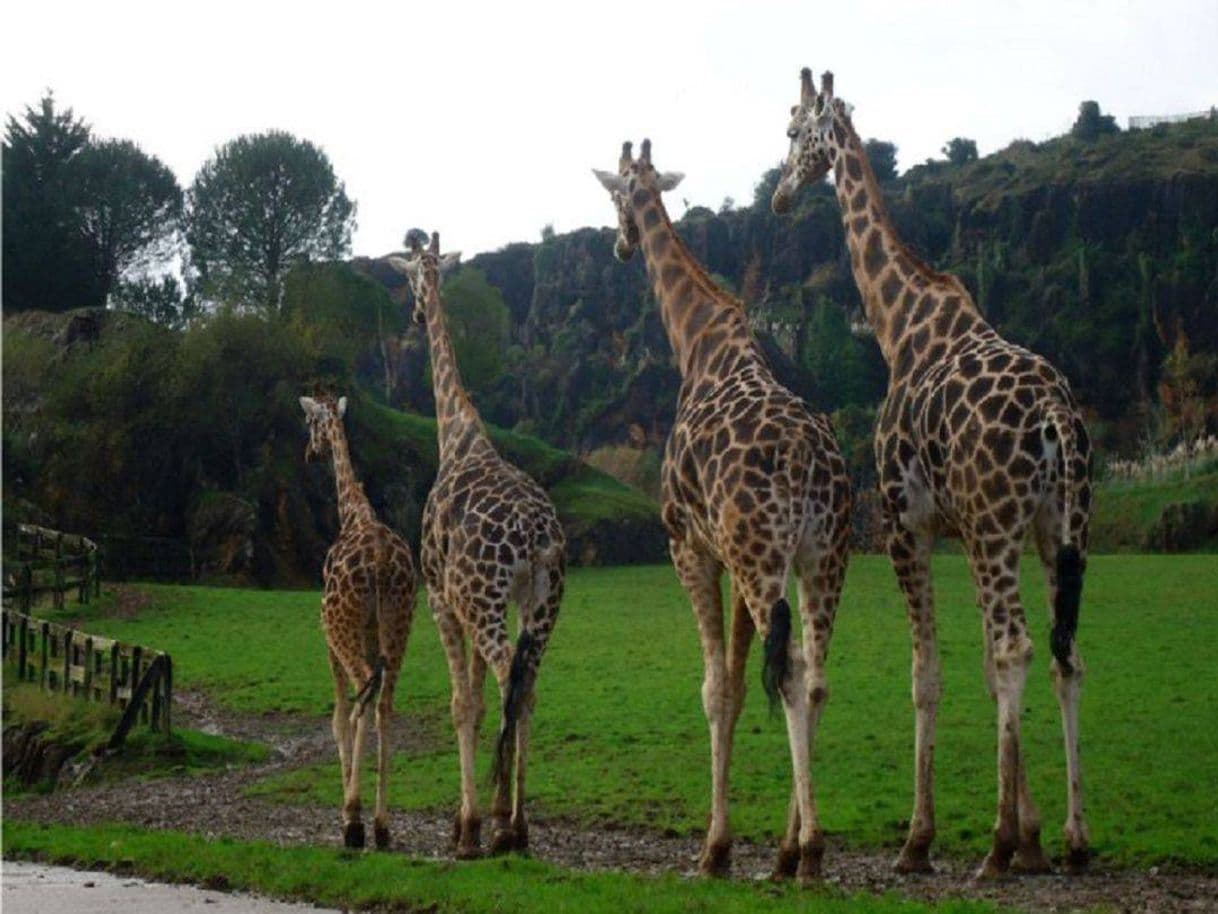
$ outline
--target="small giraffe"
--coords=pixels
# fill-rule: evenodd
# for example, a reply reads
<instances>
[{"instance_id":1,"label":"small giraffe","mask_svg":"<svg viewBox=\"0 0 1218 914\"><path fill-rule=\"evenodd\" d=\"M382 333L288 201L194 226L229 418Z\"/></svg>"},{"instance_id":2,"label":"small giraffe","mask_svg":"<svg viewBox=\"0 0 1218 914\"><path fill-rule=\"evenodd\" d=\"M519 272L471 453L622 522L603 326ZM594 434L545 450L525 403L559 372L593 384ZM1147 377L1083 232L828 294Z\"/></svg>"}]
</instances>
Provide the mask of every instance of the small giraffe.
<instances>
[{"instance_id":1,"label":"small giraffe","mask_svg":"<svg viewBox=\"0 0 1218 914\"><path fill-rule=\"evenodd\" d=\"M1032 649L1018 587L1021 550L1029 529L1033 533L1049 584L1052 621L1051 670L1062 715L1068 774L1067 866L1072 872L1086 867L1089 841L1083 808L1079 756L1078 710L1084 667L1075 640L1086 556L1091 495L1089 439L1065 378L1048 361L1004 340L988 325L958 278L932 271L905 247L892 226L873 171L850 118L851 107L833 95L833 74L824 74L819 94L814 90L810 69L801 72L801 97L787 129L792 144L771 204L776 214L787 211L797 190L833 170L853 271L869 322L889 367L889 389L879 415L875 451L889 553L906 599L913 638L912 692L916 713L915 805L907 840L895 866L901 872L930 871L929 848L934 836L933 769L936 712L942 690L930 574L930 549L939 534L963 539L984 620L985 665L988 687L998 707L998 814L992 847L978 875L994 878L1011 868L1037 873L1050 869L1040 845L1040 816L1029 794L1020 738L1022 695Z\"/></svg>"},{"instance_id":2,"label":"small giraffe","mask_svg":"<svg viewBox=\"0 0 1218 914\"><path fill-rule=\"evenodd\" d=\"M452 685L452 715L458 738L463 795L453 831L459 859L480 855L480 824L474 773L475 750L484 713L483 688L488 665L493 669L503 698L502 721L491 774L494 782L492 854L528 848L528 832L524 806L527 750L538 668L556 622L564 587L565 537L550 498L532 478L499 456L462 385L439 294L440 276L458 263L459 253L440 255L438 234L433 233L427 250L413 232L407 236L409 257L390 257L388 262L407 276L415 299L414 321L426 324L431 346L440 456L438 475L425 504L423 518L422 565L432 610L446 651ZM514 600L520 612L520 632L514 648L508 635L508 604ZM514 798L508 799L514 764ZM474 648L467 661L466 638Z\"/></svg>"},{"instance_id":3,"label":"small giraffe","mask_svg":"<svg viewBox=\"0 0 1218 914\"><path fill-rule=\"evenodd\" d=\"M325 559L322 621L335 688L335 708L331 725L339 752L344 788L344 845L356 848L365 846L365 831L361 819L360 783L366 728L366 707L375 701L378 738L377 787L374 835L377 848L389 847L387 802L390 750L390 730L395 689L414 614L418 575L409 545L377 519L352 466L342 422L348 400L327 395L300 398L309 431L306 461L331 455L337 484L340 532ZM351 687L359 687L353 708L347 693Z\"/></svg>"},{"instance_id":4,"label":"small giraffe","mask_svg":"<svg viewBox=\"0 0 1218 914\"><path fill-rule=\"evenodd\" d=\"M824 844L810 777L811 743L828 694L824 665L847 562L850 503L850 482L829 422L775 380L750 330L743 303L719 289L674 230L660 195L676 186L682 175L655 171L649 141L644 140L638 161L632 159L630 143L624 143L617 173L594 171L615 202L619 223L614 254L626 261L642 243L648 272L682 376L677 415L666 446L662 472L662 513L675 569L692 602L702 642L705 670L702 697L711 733L713 810L699 869L706 875L724 875L730 866L731 837L728 816L728 783L733 736L745 695L744 667L755 630L764 640L762 682L773 706L780 700L785 713L795 776L785 833L774 875L809 881L819 876ZM802 652L793 641L786 583L793 569L798 581L803 632ZM719 578L726 567L733 584L731 644L726 646Z\"/></svg>"}]
</instances>

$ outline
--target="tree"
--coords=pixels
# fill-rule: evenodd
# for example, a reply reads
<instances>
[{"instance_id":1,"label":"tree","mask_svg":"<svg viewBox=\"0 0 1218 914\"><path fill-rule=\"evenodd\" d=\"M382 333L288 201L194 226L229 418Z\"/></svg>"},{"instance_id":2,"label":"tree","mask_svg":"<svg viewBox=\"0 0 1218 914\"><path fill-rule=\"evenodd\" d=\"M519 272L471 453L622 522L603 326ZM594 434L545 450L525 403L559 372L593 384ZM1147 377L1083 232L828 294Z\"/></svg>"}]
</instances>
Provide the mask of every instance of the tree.
<instances>
[{"instance_id":1,"label":"tree","mask_svg":"<svg viewBox=\"0 0 1218 914\"><path fill-rule=\"evenodd\" d=\"M242 136L219 148L214 156L201 169L187 195L187 237L203 294L237 305L259 308L274 316L280 312L283 278L294 263L343 257L349 250L355 210L325 153L313 144L280 130Z\"/></svg>"},{"instance_id":2,"label":"tree","mask_svg":"<svg viewBox=\"0 0 1218 914\"><path fill-rule=\"evenodd\" d=\"M504 371L504 354L510 331L510 313L500 291L489 283L481 270L465 267L444 284L443 295L447 322L464 384L472 391L488 390Z\"/></svg>"},{"instance_id":3,"label":"tree","mask_svg":"<svg viewBox=\"0 0 1218 914\"><path fill-rule=\"evenodd\" d=\"M53 95L48 92L36 109L27 106L21 119L8 117L2 155L4 232L3 237L3 299L5 311L36 309L60 311L90 303L98 296L91 282L88 252L76 230L75 187L71 167L89 142L90 126L74 116L71 109L56 111Z\"/></svg>"},{"instance_id":4,"label":"tree","mask_svg":"<svg viewBox=\"0 0 1218 914\"><path fill-rule=\"evenodd\" d=\"M961 166L978 159L978 152L975 140L962 137L954 137L941 150L952 165Z\"/></svg>"},{"instance_id":5,"label":"tree","mask_svg":"<svg viewBox=\"0 0 1218 914\"><path fill-rule=\"evenodd\" d=\"M127 140L108 140L89 144L76 159L73 170L79 197L76 209L79 229L90 251L96 287L104 304L124 273L133 267L149 265L168 255L176 238L182 209L182 192L174 175L160 160L143 152L135 143Z\"/></svg>"},{"instance_id":6,"label":"tree","mask_svg":"<svg viewBox=\"0 0 1218 914\"><path fill-rule=\"evenodd\" d=\"M110 298L110 305L116 309L138 314L158 323L177 329L182 328L195 314L193 299L186 295L179 280L174 275L164 275L156 279L145 277L133 280L121 280L116 283Z\"/></svg>"},{"instance_id":7,"label":"tree","mask_svg":"<svg viewBox=\"0 0 1218 914\"><path fill-rule=\"evenodd\" d=\"M1100 106L1096 101L1088 100L1080 103L1078 116L1071 130L1071 134L1077 138L1087 141L1093 141L1102 135L1118 133L1119 129L1113 116L1101 114Z\"/></svg>"},{"instance_id":8,"label":"tree","mask_svg":"<svg viewBox=\"0 0 1218 914\"><path fill-rule=\"evenodd\" d=\"M865 151L878 180L883 183L894 180L897 176L897 147L892 143L872 138L867 140L864 144Z\"/></svg>"}]
</instances>

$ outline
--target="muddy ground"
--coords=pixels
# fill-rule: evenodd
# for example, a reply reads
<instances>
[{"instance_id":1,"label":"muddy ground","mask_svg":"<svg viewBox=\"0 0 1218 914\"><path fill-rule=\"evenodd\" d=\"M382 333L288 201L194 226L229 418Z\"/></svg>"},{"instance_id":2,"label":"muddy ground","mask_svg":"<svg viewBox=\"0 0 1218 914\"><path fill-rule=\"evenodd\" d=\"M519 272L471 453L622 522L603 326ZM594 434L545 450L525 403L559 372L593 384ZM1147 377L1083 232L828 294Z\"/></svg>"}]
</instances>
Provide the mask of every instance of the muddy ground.
<instances>
[{"instance_id":1,"label":"muddy ground","mask_svg":"<svg viewBox=\"0 0 1218 914\"><path fill-rule=\"evenodd\" d=\"M268 775L336 758L327 721L300 717L236 715L225 712L222 727L214 710L199 695L183 694L175 714L176 724L270 745L275 749L272 759L263 765L188 777L168 777L149 780L133 791L129 784L109 784L5 800L5 815L18 819L75 824L120 822L147 827L195 832L210 837L269 840L284 844L341 845L338 808L288 805L245 796L246 788ZM825 857L825 880L848 891L893 892L920 901L953 898L986 899L1010 908L1035 912L1068 912L1095 909L1142 914L1177 914L1218 911L1218 877L1189 871L1111 869L1098 864L1082 878L1059 875L1013 877L998 883L978 884L971 879L978 860L938 859L934 876L903 877L891 872L892 852L855 851L832 841ZM529 824L532 855L568 868L694 875L700 846L697 838L670 836L639 828L592 828L535 813ZM451 815L394 811L390 820L394 852L448 860ZM738 840L733 850L733 879L763 879L772 867L775 848Z\"/></svg>"}]
</instances>

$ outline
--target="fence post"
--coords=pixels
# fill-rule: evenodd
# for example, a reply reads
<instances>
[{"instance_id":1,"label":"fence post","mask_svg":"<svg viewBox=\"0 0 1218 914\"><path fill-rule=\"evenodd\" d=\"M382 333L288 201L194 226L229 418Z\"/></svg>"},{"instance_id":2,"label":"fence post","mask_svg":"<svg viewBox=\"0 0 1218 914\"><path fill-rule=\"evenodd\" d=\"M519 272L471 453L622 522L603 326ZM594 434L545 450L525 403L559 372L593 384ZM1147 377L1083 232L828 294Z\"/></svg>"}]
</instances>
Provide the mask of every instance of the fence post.
<instances>
[{"instance_id":1,"label":"fence post","mask_svg":"<svg viewBox=\"0 0 1218 914\"><path fill-rule=\"evenodd\" d=\"M163 724L165 734L169 735L171 731L171 712L173 696L173 663L170 655L164 654L164 661L163 683L164 695Z\"/></svg>"},{"instance_id":2,"label":"fence post","mask_svg":"<svg viewBox=\"0 0 1218 914\"><path fill-rule=\"evenodd\" d=\"M110 671L109 702L112 706L117 703L117 693L119 685L120 657L120 646L117 641L111 646L110 661Z\"/></svg>"},{"instance_id":3,"label":"fence post","mask_svg":"<svg viewBox=\"0 0 1218 914\"><path fill-rule=\"evenodd\" d=\"M27 641L28 619L23 615L19 621L18 628L19 647L18 648L18 680L24 682L26 678Z\"/></svg>"},{"instance_id":4,"label":"fence post","mask_svg":"<svg viewBox=\"0 0 1218 914\"><path fill-rule=\"evenodd\" d=\"M93 691L94 654L92 637L86 637L84 643L84 670L83 685L84 697L86 701L90 701L94 700Z\"/></svg>"},{"instance_id":5,"label":"fence post","mask_svg":"<svg viewBox=\"0 0 1218 914\"><path fill-rule=\"evenodd\" d=\"M44 691L47 689L49 682L49 656L50 628L49 623L44 621L40 626L41 636L40 666L39 679L40 685Z\"/></svg>"},{"instance_id":6,"label":"fence post","mask_svg":"<svg viewBox=\"0 0 1218 914\"><path fill-rule=\"evenodd\" d=\"M135 702L135 697L141 678L142 647L136 645L132 650L130 669L130 681L131 697L129 704Z\"/></svg>"},{"instance_id":7,"label":"fence post","mask_svg":"<svg viewBox=\"0 0 1218 914\"><path fill-rule=\"evenodd\" d=\"M70 628L64 631L63 644L63 676L60 685L60 690L65 694L70 694L72 689L71 683L72 650L73 632Z\"/></svg>"},{"instance_id":8,"label":"fence post","mask_svg":"<svg viewBox=\"0 0 1218 914\"><path fill-rule=\"evenodd\" d=\"M32 606L33 589L32 580L32 568L31 564L27 562L23 567L21 573L21 587L19 599L19 605L22 612L28 614Z\"/></svg>"}]
</instances>

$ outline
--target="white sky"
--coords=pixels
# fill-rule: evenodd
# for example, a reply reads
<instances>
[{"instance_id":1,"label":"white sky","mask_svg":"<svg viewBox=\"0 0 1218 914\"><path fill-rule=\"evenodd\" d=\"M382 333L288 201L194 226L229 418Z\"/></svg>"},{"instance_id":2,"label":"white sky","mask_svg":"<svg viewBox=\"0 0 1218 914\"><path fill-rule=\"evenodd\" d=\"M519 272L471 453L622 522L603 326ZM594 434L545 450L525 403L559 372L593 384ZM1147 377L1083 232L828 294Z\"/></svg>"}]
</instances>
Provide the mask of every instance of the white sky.
<instances>
[{"instance_id":1,"label":"white sky","mask_svg":"<svg viewBox=\"0 0 1218 914\"><path fill-rule=\"evenodd\" d=\"M797 99L800 66L834 70L838 95L853 103L859 133L896 142L901 170L932 155L952 136L973 137L984 155L1019 137L1040 140L1069 129L1081 100L1094 98L1124 126L1126 116L1203 110L1218 103L1218 4L1212 0L1133 2L1057 0L977 0L798 2L580 2L419 0L390 3L157 2L50 0L8 4L0 19L0 98L5 114L17 114L49 88L102 136L130 137L173 169L184 188L217 145L242 133L283 128L323 146L359 208L354 253L377 255L396 249L411 225L441 231L444 249L462 249L467 256L517 240L536 241L547 222L559 231L614 222L610 201L589 170L614 167L621 140L652 137L657 167L686 172L684 185L668 196L675 216L683 199L717 208L726 195L746 204L761 173L785 155L787 111Z\"/></svg>"}]
</instances>

